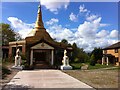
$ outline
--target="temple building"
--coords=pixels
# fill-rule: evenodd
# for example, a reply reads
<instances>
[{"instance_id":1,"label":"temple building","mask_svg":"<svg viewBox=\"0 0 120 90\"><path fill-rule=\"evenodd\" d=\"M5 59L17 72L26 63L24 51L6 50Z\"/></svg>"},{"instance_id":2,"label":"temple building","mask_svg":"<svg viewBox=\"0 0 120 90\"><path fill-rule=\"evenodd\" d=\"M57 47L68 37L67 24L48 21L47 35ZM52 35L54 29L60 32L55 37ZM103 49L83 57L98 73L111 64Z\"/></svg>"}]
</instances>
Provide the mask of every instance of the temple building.
<instances>
[{"instance_id":1,"label":"temple building","mask_svg":"<svg viewBox=\"0 0 120 90\"><path fill-rule=\"evenodd\" d=\"M62 54L65 49L68 51L71 51L72 49L72 48L67 46L66 44L54 41L46 30L44 26L44 24L42 20L42 15L41 6L40 4L38 8L37 19L35 25L35 27L28 35L24 40L12 42L9 42L9 59L13 60L16 53L16 49L19 48L21 52L22 55L26 57L26 60L29 65L33 65L34 63L36 64L42 62L40 61L44 61L46 62L50 65L52 66L56 64L57 63L62 61L62 57L64 57L58 53L62 52Z\"/></svg>"}]
</instances>

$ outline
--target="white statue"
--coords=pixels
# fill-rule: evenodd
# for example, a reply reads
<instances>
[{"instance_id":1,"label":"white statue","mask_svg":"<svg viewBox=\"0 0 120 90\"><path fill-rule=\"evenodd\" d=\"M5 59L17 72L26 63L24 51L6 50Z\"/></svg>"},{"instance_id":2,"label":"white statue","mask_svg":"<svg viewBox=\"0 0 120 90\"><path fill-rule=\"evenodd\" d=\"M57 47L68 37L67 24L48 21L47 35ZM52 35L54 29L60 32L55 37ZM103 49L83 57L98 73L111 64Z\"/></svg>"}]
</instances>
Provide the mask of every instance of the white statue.
<instances>
[{"instance_id":1,"label":"white statue","mask_svg":"<svg viewBox=\"0 0 120 90\"><path fill-rule=\"evenodd\" d=\"M67 56L67 52L68 51L64 50L64 54L63 61L62 59L63 65L61 67L62 70L71 70L72 68L73 67L69 65L69 57Z\"/></svg>"},{"instance_id":2,"label":"white statue","mask_svg":"<svg viewBox=\"0 0 120 90\"><path fill-rule=\"evenodd\" d=\"M21 61L20 50L18 49L16 50L15 63L15 67L20 66L21 66Z\"/></svg>"},{"instance_id":3,"label":"white statue","mask_svg":"<svg viewBox=\"0 0 120 90\"><path fill-rule=\"evenodd\" d=\"M65 49L64 51L63 64L64 66L68 66L69 64L69 57L67 55L67 51Z\"/></svg>"}]
</instances>

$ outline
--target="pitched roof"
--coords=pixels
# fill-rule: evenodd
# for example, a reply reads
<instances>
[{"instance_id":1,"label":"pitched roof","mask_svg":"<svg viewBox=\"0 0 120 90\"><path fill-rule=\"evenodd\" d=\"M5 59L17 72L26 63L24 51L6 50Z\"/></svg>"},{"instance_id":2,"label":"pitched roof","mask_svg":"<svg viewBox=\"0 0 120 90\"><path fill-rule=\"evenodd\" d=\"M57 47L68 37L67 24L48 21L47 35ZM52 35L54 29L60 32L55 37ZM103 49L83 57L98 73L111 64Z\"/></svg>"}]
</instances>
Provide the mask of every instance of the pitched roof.
<instances>
[{"instance_id":1,"label":"pitched roof","mask_svg":"<svg viewBox=\"0 0 120 90\"><path fill-rule=\"evenodd\" d=\"M27 44L28 45L32 46L38 43L43 41L49 44L54 47L65 48L67 47L65 44L54 41L49 34L45 29L41 29L41 30L36 31L35 35L30 37L26 37L25 39Z\"/></svg>"},{"instance_id":2,"label":"pitched roof","mask_svg":"<svg viewBox=\"0 0 120 90\"><path fill-rule=\"evenodd\" d=\"M111 45L112 46L109 46L103 49L104 50L109 49L113 49L120 48L120 41L116 43Z\"/></svg>"}]
</instances>

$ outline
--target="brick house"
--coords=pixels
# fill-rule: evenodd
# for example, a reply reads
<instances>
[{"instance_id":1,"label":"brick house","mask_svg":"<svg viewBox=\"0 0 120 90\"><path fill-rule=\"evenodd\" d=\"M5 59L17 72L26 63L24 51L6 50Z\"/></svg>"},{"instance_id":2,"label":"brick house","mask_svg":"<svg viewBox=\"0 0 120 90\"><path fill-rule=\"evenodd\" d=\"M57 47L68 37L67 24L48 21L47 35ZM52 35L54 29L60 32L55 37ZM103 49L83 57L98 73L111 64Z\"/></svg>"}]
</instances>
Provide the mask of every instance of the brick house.
<instances>
[{"instance_id":1,"label":"brick house","mask_svg":"<svg viewBox=\"0 0 120 90\"><path fill-rule=\"evenodd\" d=\"M108 66L109 62L111 64L115 64L113 65L119 66L120 64L120 42L118 42L114 44L103 49L103 53L102 64L105 64L105 62Z\"/></svg>"}]
</instances>

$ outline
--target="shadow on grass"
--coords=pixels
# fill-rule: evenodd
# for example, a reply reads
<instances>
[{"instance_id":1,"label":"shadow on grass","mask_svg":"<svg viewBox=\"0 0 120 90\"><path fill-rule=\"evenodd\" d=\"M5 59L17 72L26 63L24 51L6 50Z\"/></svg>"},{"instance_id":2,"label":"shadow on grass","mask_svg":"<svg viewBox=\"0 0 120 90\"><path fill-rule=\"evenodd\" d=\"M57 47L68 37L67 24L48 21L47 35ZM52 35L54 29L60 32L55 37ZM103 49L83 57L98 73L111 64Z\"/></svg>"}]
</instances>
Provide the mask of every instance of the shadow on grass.
<instances>
[{"instance_id":1,"label":"shadow on grass","mask_svg":"<svg viewBox=\"0 0 120 90\"><path fill-rule=\"evenodd\" d=\"M2 88L2 90L28 90L34 87L20 85L10 84L11 85L7 85Z\"/></svg>"}]
</instances>

